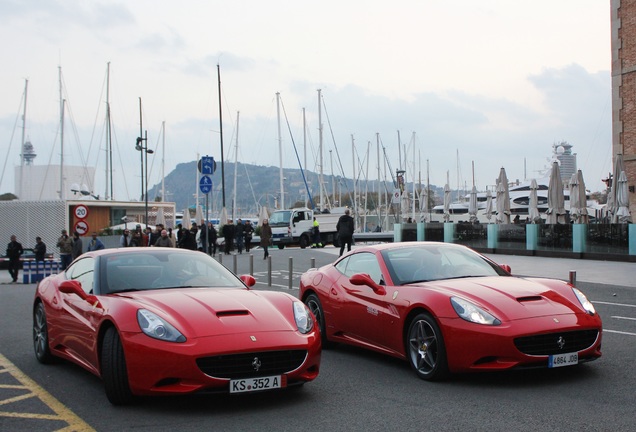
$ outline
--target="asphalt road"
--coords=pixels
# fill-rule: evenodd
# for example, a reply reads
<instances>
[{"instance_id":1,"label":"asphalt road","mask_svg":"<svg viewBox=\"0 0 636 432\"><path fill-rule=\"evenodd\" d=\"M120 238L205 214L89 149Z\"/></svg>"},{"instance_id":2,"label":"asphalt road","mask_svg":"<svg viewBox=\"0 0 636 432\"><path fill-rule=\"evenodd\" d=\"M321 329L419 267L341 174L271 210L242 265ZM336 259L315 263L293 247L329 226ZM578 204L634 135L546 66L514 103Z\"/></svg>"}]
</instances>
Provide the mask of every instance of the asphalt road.
<instances>
[{"instance_id":1,"label":"asphalt road","mask_svg":"<svg viewBox=\"0 0 636 432\"><path fill-rule=\"evenodd\" d=\"M63 362L49 366L39 365L33 354L31 328L31 305L35 285L0 285L0 431L96 430L101 431L199 431L203 430L244 431L340 431L437 430L509 431L514 430L588 431L633 430L636 426L634 396L636 376L633 360L636 356L636 288L584 282L578 284L595 304L604 321L603 357L595 362L568 368L487 374L459 375L439 384L418 380L404 361L341 345L323 352L320 376L299 390L238 396L214 395L141 399L137 404L127 407L114 407L108 403L100 380L79 367ZM254 250L254 272L259 281L255 289L288 290L289 258L293 256L292 293L297 294L298 276L310 266L312 256L320 266L334 260L333 250L272 250L273 286L267 286L267 261L262 260L262 251ZM249 255L237 256L237 272L246 274L250 268ZM224 263L232 270L234 258L225 256Z\"/></svg>"}]
</instances>

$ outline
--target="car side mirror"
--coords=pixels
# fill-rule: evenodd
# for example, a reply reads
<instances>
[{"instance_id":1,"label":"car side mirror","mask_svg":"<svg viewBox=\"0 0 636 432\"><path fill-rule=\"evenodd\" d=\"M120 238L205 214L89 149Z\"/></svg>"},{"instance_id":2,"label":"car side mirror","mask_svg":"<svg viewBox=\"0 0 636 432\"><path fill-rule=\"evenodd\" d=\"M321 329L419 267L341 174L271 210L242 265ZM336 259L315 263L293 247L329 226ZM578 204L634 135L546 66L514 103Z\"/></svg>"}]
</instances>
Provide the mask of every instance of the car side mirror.
<instances>
[{"instance_id":1,"label":"car side mirror","mask_svg":"<svg viewBox=\"0 0 636 432\"><path fill-rule=\"evenodd\" d=\"M66 280L61 283L59 287L60 292L68 294L74 294L78 296L83 300L96 307L102 308L101 304L98 299L95 295L87 294L82 288L81 283L75 280Z\"/></svg>"},{"instance_id":2,"label":"car side mirror","mask_svg":"<svg viewBox=\"0 0 636 432\"><path fill-rule=\"evenodd\" d=\"M248 288L254 286L256 282L256 280L252 275L246 274L240 276L241 281L243 281L243 282Z\"/></svg>"},{"instance_id":3,"label":"car side mirror","mask_svg":"<svg viewBox=\"0 0 636 432\"><path fill-rule=\"evenodd\" d=\"M355 274L349 279L350 283L356 286L367 286L373 289L374 293L379 295L383 295L387 293L384 287L374 282L372 278L367 274L361 273L359 274Z\"/></svg>"},{"instance_id":4,"label":"car side mirror","mask_svg":"<svg viewBox=\"0 0 636 432\"><path fill-rule=\"evenodd\" d=\"M500 264L500 267L506 271L506 272L511 273L511 267L509 265L505 264Z\"/></svg>"}]
</instances>

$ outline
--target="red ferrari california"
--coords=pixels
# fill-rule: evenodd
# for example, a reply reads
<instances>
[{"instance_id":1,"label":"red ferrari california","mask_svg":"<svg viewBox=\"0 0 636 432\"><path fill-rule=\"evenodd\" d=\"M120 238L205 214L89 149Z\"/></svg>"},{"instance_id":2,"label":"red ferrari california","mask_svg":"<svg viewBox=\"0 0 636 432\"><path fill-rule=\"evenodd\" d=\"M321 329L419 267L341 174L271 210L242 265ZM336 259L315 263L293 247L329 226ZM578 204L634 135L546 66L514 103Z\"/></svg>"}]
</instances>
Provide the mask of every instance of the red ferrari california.
<instances>
[{"instance_id":1,"label":"red ferrari california","mask_svg":"<svg viewBox=\"0 0 636 432\"><path fill-rule=\"evenodd\" d=\"M42 363L50 363L56 356L71 361L102 378L108 399L114 404L126 404L138 395L186 394L203 391L238 393L278 389L302 384L318 377L321 356L321 339L312 314L302 302L286 293L249 290L256 280L251 276L236 276L212 258L201 252L170 248L123 248L88 252L77 259L61 274L48 277L38 284L33 305L33 339L36 358Z\"/></svg>"},{"instance_id":2,"label":"red ferrari california","mask_svg":"<svg viewBox=\"0 0 636 432\"><path fill-rule=\"evenodd\" d=\"M408 242L362 247L319 269L312 269L302 275L299 296L314 314L323 337L323 347L330 342L345 343L406 359L419 377L428 380L441 379L454 372L488 371L538 367L549 368L575 365L601 357L602 322L593 305L580 290L566 282L552 279L512 277L508 266L500 266L469 248L454 244L427 242Z\"/></svg>"}]
</instances>

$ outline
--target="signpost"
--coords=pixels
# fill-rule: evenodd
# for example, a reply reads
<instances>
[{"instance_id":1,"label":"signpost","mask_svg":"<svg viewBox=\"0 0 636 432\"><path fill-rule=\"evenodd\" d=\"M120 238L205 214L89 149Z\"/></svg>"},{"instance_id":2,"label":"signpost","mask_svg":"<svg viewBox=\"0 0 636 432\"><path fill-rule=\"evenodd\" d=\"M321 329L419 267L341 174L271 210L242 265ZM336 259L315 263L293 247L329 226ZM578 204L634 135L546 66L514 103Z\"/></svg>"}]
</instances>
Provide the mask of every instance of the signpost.
<instances>
[{"instance_id":1,"label":"signpost","mask_svg":"<svg viewBox=\"0 0 636 432\"><path fill-rule=\"evenodd\" d=\"M213 183L209 175L213 175L216 169L216 163L213 157L209 156L203 156L198 162L198 170L202 175L199 181L199 189L206 197L206 205L205 224L208 220L207 215L208 211L209 195L213 187ZM205 226L206 242L206 249L209 249L208 226ZM203 251L207 254L208 250Z\"/></svg>"},{"instance_id":2,"label":"signpost","mask_svg":"<svg viewBox=\"0 0 636 432\"><path fill-rule=\"evenodd\" d=\"M89 230L89 226L87 222L83 220L77 221L74 227L74 231L78 233L80 236L84 236Z\"/></svg>"},{"instance_id":3,"label":"signpost","mask_svg":"<svg viewBox=\"0 0 636 432\"><path fill-rule=\"evenodd\" d=\"M199 181L199 185L200 191L204 194L208 194L212 190L212 186L213 184L211 178L207 175L202 175Z\"/></svg>"},{"instance_id":4,"label":"signpost","mask_svg":"<svg viewBox=\"0 0 636 432\"><path fill-rule=\"evenodd\" d=\"M87 206L82 204L75 206L74 213L76 218L81 220L85 219L88 215L89 211Z\"/></svg>"}]
</instances>

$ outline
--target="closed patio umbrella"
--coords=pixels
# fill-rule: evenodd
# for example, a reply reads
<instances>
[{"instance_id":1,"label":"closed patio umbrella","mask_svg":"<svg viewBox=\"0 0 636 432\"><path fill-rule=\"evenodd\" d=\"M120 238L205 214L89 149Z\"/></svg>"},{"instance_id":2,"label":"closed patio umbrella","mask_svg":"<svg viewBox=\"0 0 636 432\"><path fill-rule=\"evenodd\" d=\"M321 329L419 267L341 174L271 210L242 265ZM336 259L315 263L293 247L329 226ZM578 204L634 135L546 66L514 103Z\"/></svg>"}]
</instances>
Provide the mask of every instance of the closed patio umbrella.
<instances>
[{"instance_id":1,"label":"closed patio umbrella","mask_svg":"<svg viewBox=\"0 0 636 432\"><path fill-rule=\"evenodd\" d=\"M421 189L420 198L420 221L423 222L428 222L429 207L428 198L428 192L426 188Z\"/></svg>"},{"instance_id":2,"label":"closed patio umbrella","mask_svg":"<svg viewBox=\"0 0 636 432\"><path fill-rule=\"evenodd\" d=\"M628 189L627 178L625 171L621 171L618 178L618 182L616 198L617 206L618 207L616 215L617 223L631 223L631 215L628 207L629 205Z\"/></svg>"},{"instance_id":3,"label":"closed patio umbrella","mask_svg":"<svg viewBox=\"0 0 636 432\"><path fill-rule=\"evenodd\" d=\"M477 215L478 208L477 203L477 190L475 186L473 186L470 194L469 201L469 209L468 209L470 217L470 222L475 224L478 220Z\"/></svg>"},{"instance_id":4,"label":"closed patio umbrella","mask_svg":"<svg viewBox=\"0 0 636 432\"><path fill-rule=\"evenodd\" d=\"M578 177L577 173L573 173L571 177L569 186L570 192L570 217L575 223L579 223L579 221L581 214L581 208Z\"/></svg>"},{"instance_id":5,"label":"closed patio umbrella","mask_svg":"<svg viewBox=\"0 0 636 432\"><path fill-rule=\"evenodd\" d=\"M444 201L443 205L444 207L444 211L443 218L446 223L450 220L450 207L451 195L451 191L450 187L448 183L446 183L444 187Z\"/></svg>"},{"instance_id":6,"label":"closed patio umbrella","mask_svg":"<svg viewBox=\"0 0 636 432\"><path fill-rule=\"evenodd\" d=\"M577 173L577 177L579 188L580 217L579 223L586 224L589 222L589 218L587 206L587 196L585 183L583 177L582 171L578 169Z\"/></svg>"},{"instance_id":7,"label":"closed patio umbrella","mask_svg":"<svg viewBox=\"0 0 636 432\"><path fill-rule=\"evenodd\" d=\"M547 217L545 222L548 224L556 224L565 222L564 216L565 212L564 202L563 183L561 179L559 164L555 161L552 166L549 183L548 192L548 209L546 212Z\"/></svg>"},{"instance_id":8,"label":"closed patio umbrella","mask_svg":"<svg viewBox=\"0 0 636 432\"><path fill-rule=\"evenodd\" d=\"M497 180L496 199L497 214L496 219L497 223L504 224L510 224L510 201L508 179L504 168L502 166L499 176Z\"/></svg>"},{"instance_id":9,"label":"closed patio umbrella","mask_svg":"<svg viewBox=\"0 0 636 432\"><path fill-rule=\"evenodd\" d=\"M493 212L493 208L492 193L490 190L487 190L486 199L486 217L489 222L491 220Z\"/></svg>"},{"instance_id":10,"label":"closed patio umbrella","mask_svg":"<svg viewBox=\"0 0 636 432\"><path fill-rule=\"evenodd\" d=\"M624 164L623 155L619 153L616 155L615 160L613 174L613 179L607 206L608 210L612 214L611 221L613 223L620 223L619 218L618 212L620 207L618 201L619 187L619 183L620 173L625 171Z\"/></svg>"},{"instance_id":11,"label":"closed patio umbrella","mask_svg":"<svg viewBox=\"0 0 636 432\"><path fill-rule=\"evenodd\" d=\"M538 185L536 179L532 179L530 185L529 208L529 219L531 223L535 224L539 222L541 218L538 208L538 195L537 191L538 189Z\"/></svg>"}]
</instances>

